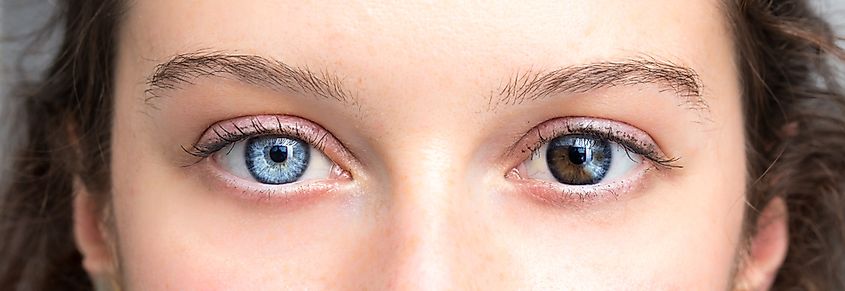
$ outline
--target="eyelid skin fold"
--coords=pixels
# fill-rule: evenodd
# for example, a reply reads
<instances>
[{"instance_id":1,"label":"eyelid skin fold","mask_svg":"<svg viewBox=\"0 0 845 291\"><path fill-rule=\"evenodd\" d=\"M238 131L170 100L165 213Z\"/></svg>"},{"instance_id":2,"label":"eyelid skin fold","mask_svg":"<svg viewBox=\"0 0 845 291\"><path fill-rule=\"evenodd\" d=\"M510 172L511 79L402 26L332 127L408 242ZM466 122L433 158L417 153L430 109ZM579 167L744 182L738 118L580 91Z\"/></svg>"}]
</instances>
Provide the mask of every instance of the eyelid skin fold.
<instances>
[{"instance_id":1,"label":"eyelid skin fold","mask_svg":"<svg viewBox=\"0 0 845 291\"><path fill-rule=\"evenodd\" d=\"M647 160L662 168L682 168L678 163L679 157L669 157L658 147L656 143L648 134L630 125L620 122L603 119L584 117L564 117L546 121L531 129L522 136L519 141L507 150L506 156L515 156L529 154L533 155L542 145L559 136L567 134L583 134L590 135L620 144L629 152L641 155Z\"/></svg>"},{"instance_id":2,"label":"eyelid skin fold","mask_svg":"<svg viewBox=\"0 0 845 291\"><path fill-rule=\"evenodd\" d=\"M216 123L210 126L190 148L182 147L186 153L199 159L188 167L201 164L200 169L209 186L223 191L234 191L233 195L248 200L266 202L279 202L289 205L294 202L308 200L324 194L333 193L349 186L352 179L351 169L355 166L356 160L332 134L317 124L300 117L285 115L258 115L239 117ZM228 172L222 168L214 157L217 152L225 153L232 150L235 144L261 136L282 136L300 139L319 151L335 164L328 179L300 181L281 185L267 185L245 179Z\"/></svg>"},{"instance_id":3,"label":"eyelid skin fold","mask_svg":"<svg viewBox=\"0 0 845 291\"><path fill-rule=\"evenodd\" d=\"M299 117L286 115L256 115L236 118L216 123L209 127L198 140L189 149L183 146L183 150L190 155L203 159L220 150L236 142L264 135L277 135L298 138L308 143L325 154L337 164L348 171L354 158L332 134L320 126L314 123Z\"/></svg>"},{"instance_id":4,"label":"eyelid skin fold","mask_svg":"<svg viewBox=\"0 0 845 291\"><path fill-rule=\"evenodd\" d=\"M661 150L653 139L643 131L625 123L603 119L584 117L563 117L544 122L528 131L507 151L506 156L514 163L504 177L519 191L544 203L564 208L577 208L612 200L619 200L640 191L654 170L660 170L681 168L676 157L670 158ZM628 155L642 155L642 162L620 179L592 185L568 185L560 183L529 178L525 176L525 161L537 157L539 149L554 138L571 134L589 135L618 144L624 148Z\"/></svg>"}]
</instances>

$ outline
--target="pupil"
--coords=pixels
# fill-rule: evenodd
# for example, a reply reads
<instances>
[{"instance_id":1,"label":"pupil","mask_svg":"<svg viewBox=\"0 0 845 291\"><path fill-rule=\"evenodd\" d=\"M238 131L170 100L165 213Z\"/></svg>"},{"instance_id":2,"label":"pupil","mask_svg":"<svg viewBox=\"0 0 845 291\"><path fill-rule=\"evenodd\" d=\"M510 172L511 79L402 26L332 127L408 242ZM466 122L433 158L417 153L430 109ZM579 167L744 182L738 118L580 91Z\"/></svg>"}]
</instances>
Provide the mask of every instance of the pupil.
<instances>
[{"instance_id":1,"label":"pupil","mask_svg":"<svg viewBox=\"0 0 845 291\"><path fill-rule=\"evenodd\" d=\"M569 161L576 165L580 165L585 163L586 162L588 157L587 153L587 149L584 147L580 147L570 146L569 149L568 153Z\"/></svg>"},{"instance_id":2,"label":"pupil","mask_svg":"<svg viewBox=\"0 0 845 291\"><path fill-rule=\"evenodd\" d=\"M271 147L269 152L270 158L273 162L278 163L282 163L286 161L288 155L287 151L288 151L287 147L282 145L276 145Z\"/></svg>"}]
</instances>

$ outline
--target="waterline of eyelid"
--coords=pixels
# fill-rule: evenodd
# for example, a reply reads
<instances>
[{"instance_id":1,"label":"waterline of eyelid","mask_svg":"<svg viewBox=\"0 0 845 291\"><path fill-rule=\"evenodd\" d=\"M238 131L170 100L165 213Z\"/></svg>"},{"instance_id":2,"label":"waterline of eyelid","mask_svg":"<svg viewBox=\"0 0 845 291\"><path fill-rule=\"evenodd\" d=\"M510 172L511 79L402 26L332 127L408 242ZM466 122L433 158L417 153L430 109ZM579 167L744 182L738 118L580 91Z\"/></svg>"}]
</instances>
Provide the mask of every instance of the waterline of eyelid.
<instances>
[{"instance_id":1,"label":"waterline of eyelid","mask_svg":"<svg viewBox=\"0 0 845 291\"><path fill-rule=\"evenodd\" d=\"M240 177L223 170L213 158L202 161L204 171L203 177L208 179L208 185L215 189L224 189L228 192L234 192L232 196L248 201L261 203L284 204L299 203L333 193L349 185L352 180L350 174L335 164L329 172L329 176L325 179L296 181L292 183L276 185L263 184Z\"/></svg>"},{"instance_id":2,"label":"waterline of eyelid","mask_svg":"<svg viewBox=\"0 0 845 291\"><path fill-rule=\"evenodd\" d=\"M527 192L534 200L554 206L564 208L581 208L609 202L633 198L632 194L642 192L652 175L659 172L659 167L647 163L643 163L630 174L618 179L604 184L588 185L568 185L523 177L515 170L505 177L521 191Z\"/></svg>"}]
</instances>

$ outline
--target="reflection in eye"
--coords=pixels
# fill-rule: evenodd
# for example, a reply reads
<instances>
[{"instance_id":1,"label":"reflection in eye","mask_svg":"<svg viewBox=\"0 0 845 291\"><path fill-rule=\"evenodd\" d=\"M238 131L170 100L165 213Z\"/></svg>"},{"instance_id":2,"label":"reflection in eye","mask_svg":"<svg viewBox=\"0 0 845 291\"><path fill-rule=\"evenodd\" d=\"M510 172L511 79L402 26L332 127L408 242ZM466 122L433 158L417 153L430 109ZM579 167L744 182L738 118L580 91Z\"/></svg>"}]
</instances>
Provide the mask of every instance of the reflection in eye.
<instances>
[{"instance_id":1,"label":"reflection in eye","mask_svg":"<svg viewBox=\"0 0 845 291\"><path fill-rule=\"evenodd\" d=\"M536 157L525 162L525 169L529 178L553 181L568 185L591 185L620 178L642 162L642 156L628 151L622 146L617 143L589 135L575 134L570 134L556 137L538 149Z\"/></svg>"},{"instance_id":2,"label":"reflection in eye","mask_svg":"<svg viewBox=\"0 0 845 291\"><path fill-rule=\"evenodd\" d=\"M237 176L247 179L253 179L259 183L274 185L286 184L302 180L319 179L327 178L331 171L333 164L324 154L304 141L296 138L276 135L252 137L242 142L233 143L231 150L221 150L214 154L214 158L219 162L224 169Z\"/></svg>"}]
</instances>

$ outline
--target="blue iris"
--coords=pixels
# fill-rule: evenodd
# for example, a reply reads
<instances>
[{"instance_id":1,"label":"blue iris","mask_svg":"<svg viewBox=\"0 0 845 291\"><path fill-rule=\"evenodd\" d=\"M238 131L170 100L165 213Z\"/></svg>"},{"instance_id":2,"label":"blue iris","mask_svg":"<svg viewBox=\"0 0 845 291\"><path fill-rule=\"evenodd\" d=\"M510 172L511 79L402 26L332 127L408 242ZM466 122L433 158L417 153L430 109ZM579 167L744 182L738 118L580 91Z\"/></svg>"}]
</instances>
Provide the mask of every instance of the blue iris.
<instances>
[{"instance_id":1,"label":"blue iris","mask_svg":"<svg viewBox=\"0 0 845 291\"><path fill-rule=\"evenodd\" d=\"M266 136L249 139L246 143L245 158L246 165L249 172L257 181L266 184L272 184L276 185L294 182L301 178L308 166L310 152L308 144L301 140L294 138L275 136Z\"/></svg>"},{"instance_id":2,"label":"blue iris","mask_svg":"<svg viewBox=\"0 0 845 291\"><path fill-rule=\"evenodd\" d=\"M599 183L606 175L610 167L612 159L612 149L608 141L594 137L583 135L563 135L552 140L549 144L546 155L547 164L553 176L560 182L564 184L575 185L587 185Z\"/></svg>"}]
</instances>

